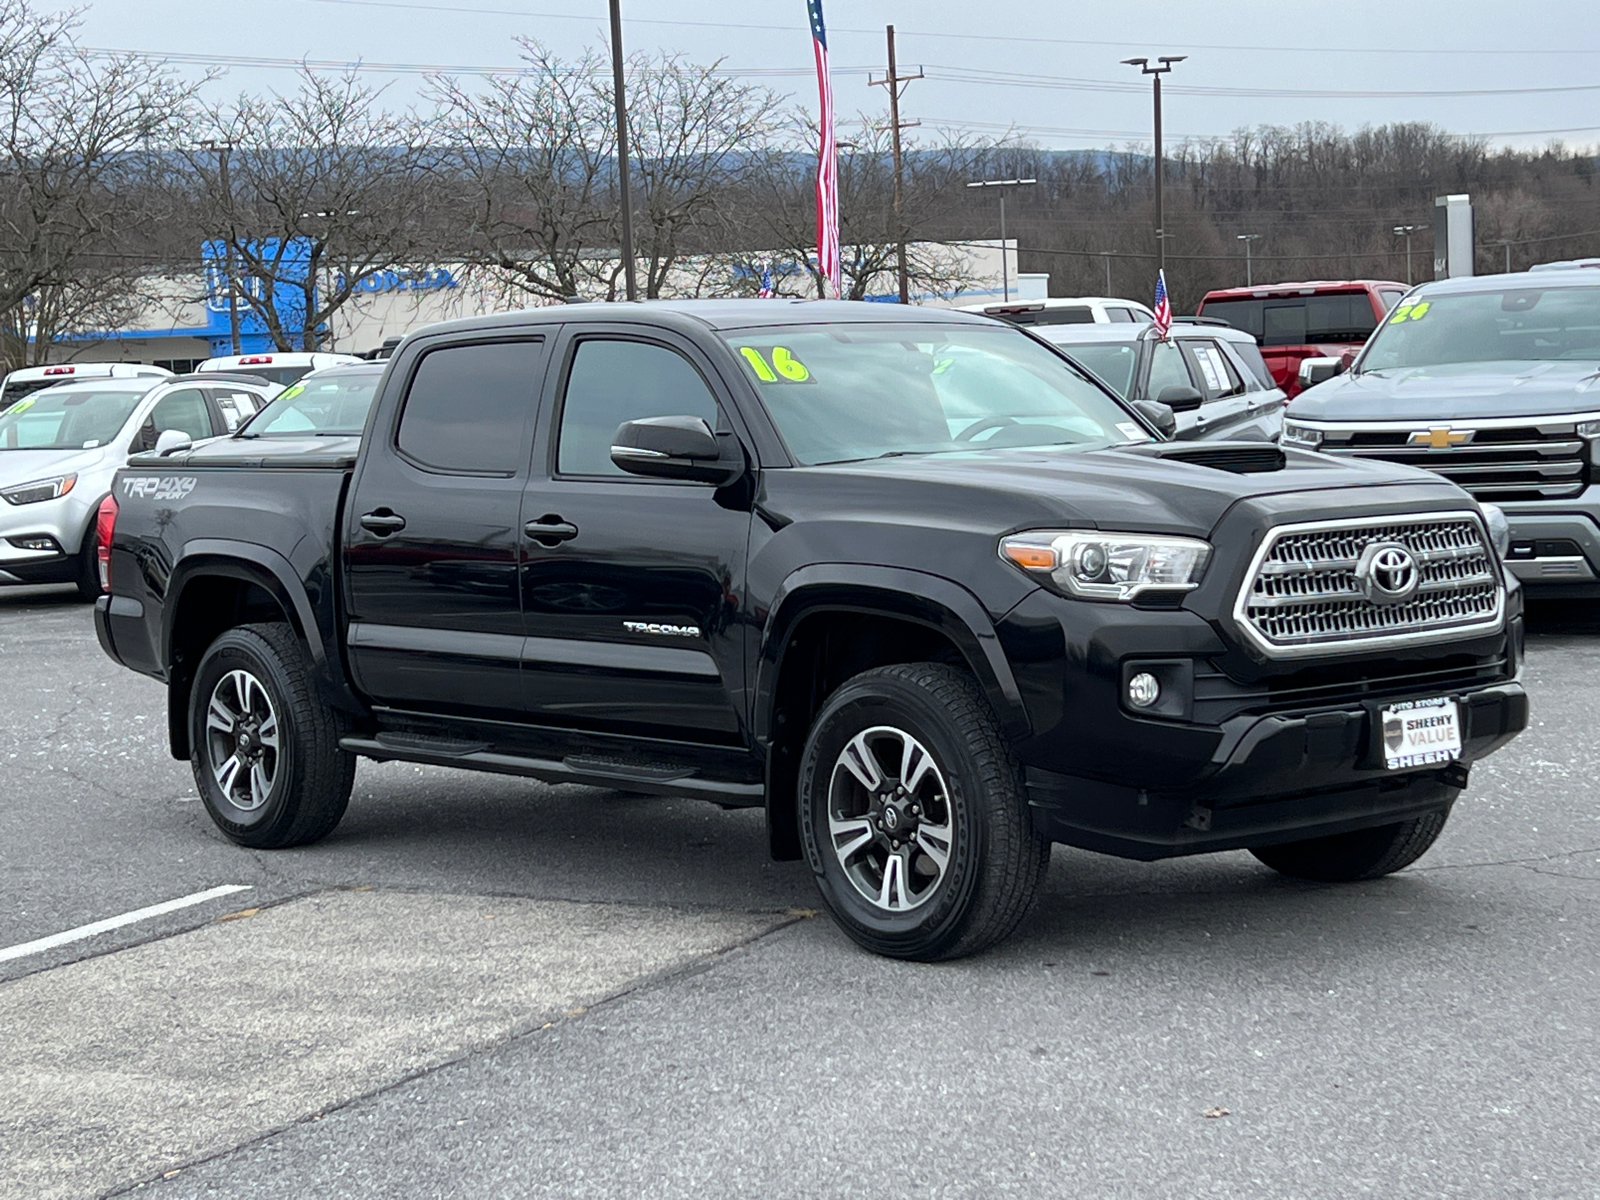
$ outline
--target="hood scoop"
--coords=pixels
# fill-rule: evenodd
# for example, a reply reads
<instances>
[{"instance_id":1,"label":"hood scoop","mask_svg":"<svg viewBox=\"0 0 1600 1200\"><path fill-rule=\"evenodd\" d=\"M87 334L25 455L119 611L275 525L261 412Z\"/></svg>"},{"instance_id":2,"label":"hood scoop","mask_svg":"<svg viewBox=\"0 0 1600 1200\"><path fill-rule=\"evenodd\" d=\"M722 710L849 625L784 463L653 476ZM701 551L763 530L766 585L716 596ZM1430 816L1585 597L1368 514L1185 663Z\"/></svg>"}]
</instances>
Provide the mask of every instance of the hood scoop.
<instances>
[{"instance_id":1,"label":"hood scoop","mask_svg":"<svg viewBox=\"0 0 1600 1200\"><path fill-rule=\"evenodd\" d=\"M1129 448L1129 452L1183 462L1239 474L1272 473L1286 468L1285 452L1275 444L1261 442L1173 442Z\"/></svg>"}]
</instances>

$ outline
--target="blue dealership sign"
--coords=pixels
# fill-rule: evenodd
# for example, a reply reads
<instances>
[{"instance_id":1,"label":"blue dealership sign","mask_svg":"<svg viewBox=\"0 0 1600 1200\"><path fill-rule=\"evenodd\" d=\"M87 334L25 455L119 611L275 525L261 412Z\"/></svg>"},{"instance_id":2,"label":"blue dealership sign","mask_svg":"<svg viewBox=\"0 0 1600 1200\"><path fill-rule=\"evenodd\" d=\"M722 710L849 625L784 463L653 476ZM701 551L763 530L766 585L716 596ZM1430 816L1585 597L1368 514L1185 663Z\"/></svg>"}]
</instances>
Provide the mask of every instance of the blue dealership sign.
<instances>
[{"instance_id":1,"label":"blue dealership sign","mask_svg":"<svg viewBox=\"0 0 1600 1200\"><path fill-rule=\"evenodd\" d=\"M302 287L310 272L310 241L302 239L262 239L247 244L250 258L273 264L272 306L282 330L298 333L304 326L306 298ZM229 313L228 248L220 239L204 241L200 250L206 290L207 335L214 355L232 354ZM267 352L275 349L260 310L242 297L237 302L241 353ZM260 305L269 293L264 280L249 272L237 254L234 258L234 272L240 291Z\"/></svg>"}]
</instances>

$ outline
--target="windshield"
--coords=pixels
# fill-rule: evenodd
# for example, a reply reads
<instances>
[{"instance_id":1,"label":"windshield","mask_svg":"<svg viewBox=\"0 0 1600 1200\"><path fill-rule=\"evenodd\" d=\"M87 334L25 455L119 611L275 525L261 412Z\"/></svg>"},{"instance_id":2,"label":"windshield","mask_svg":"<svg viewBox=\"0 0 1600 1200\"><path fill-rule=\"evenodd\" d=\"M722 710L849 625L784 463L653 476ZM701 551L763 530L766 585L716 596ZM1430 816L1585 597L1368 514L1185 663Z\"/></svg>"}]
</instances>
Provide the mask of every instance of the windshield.
<instances>
[{"instance_id":1,"label":"windshield","mask_svg":"<svg viewBox=\"0 0 1600 1200\"><path fill-rule=\"evenodd\" d=\"M380 374L366 374L307 379L291 386L271 401L240 433L246 436L359 435L363 430Z\"/></svg>"},{"instance_id":2,"label":"windshield","mask_svg":"<svg viewBox=\"0 0 1600 1200\"><path fill-rule=\"evenodd\" d=\"M114 439L149 389L137 390L73 390L45 391L24 397L0 414L0 449L88 449L100 446Z\"/></svg>"},{"instance_id":3,"label":"windshield","mask_svg":"<svg viewBox=\"0 0 1600 1200\"><path fill-rule=\"evenodd\" d=\"M1130 393L1137 356L1137 348L1131 343L1061 343L1061 349L1077 363L1090 371L1120 396L1126 399Z\"/></svg>"},{"instance_id":4,"label":"windshield","mask_svg":"<svg viewBox=\"0 0 1600 1200\"><path fill-rule=\"evenodd\" d=\"M1600 288L1549 288L1528 287L1481 293L1427 296L1395 307L1357 365L1361 372L1493 361L1600 360Z\"/></svg>"},{"instance_id":5,"label":"windshield","mask_svg":"<svg viewBox=\"0 0 1600 1200\"><path fill-rule=\"evenodd\" d=\"M901 454L941 453L999 447L1048 446L1085 450L1150 438L1149 434L1103 390L1023 332L1001 326L838 324L738 331L725 337L740 358L795 459L809 466Z\"/></svg>"}]
</instances>

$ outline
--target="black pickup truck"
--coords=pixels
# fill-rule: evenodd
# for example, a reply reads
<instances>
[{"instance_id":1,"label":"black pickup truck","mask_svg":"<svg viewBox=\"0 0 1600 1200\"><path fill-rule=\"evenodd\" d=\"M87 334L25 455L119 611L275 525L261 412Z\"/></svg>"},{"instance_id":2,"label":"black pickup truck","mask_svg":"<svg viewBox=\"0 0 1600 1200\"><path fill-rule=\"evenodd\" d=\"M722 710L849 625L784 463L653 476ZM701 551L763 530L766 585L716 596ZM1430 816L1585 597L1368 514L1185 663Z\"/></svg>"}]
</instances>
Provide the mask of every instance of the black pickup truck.
<instances>
[{"instance_id":1,"label":"black pickup truck","mask_svg":"<svg viewBox=\"0 0 1600 1200\"><path fill-rule=\"evenodd\" d=\"M1165 442L1158 410L1130 408L1029 332L968 314L838 302L729 301L559 307L437 325L408 337L388 364L362 437L239 438L129 463L101 516L113 529L95 626L110 656L167 684L171 752L191 762L206 807L225 836L252 848L305 844L329 833L343 815L357 758L416 761L765 808L774 855L809 860L827 906L852 938L877 952L918 960L957 957L997 942L1024 919L1055 841L1140 860L1245 847L1276 871L1319 880L1366 879L1405 867L1433 843L1476 761L1525 728L1520 593L1494 544L1504 525L1448 480L1406 467L1250 443Z\"/></svg>"}]
</instances>

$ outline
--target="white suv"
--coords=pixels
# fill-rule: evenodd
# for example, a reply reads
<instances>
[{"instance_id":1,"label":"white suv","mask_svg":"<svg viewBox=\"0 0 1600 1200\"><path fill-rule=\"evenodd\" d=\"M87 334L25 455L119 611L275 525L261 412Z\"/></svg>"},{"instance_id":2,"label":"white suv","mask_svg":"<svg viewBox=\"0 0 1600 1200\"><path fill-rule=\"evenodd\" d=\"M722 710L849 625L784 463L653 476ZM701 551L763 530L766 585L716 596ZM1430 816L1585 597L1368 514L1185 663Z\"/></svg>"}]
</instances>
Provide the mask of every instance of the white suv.
<instances>
[{"instance_id":1,"label":"white suv","mask_svg":"<svg viewBox=\"0 0 1600 1200\"><path fill-rule=\"evenodd\" d=\"M1153 312L1143 304L1134 301L1107 297L1077 297L1036 300L1014 300L961 306L960 311L979 313L999 318L1013 324L1024 326L1153 322Z\"/></svg>"},{"instance_id":2,"label":"white suv","mask_svg":"<svg viewBox=\"0 0 1600 1200\"><path fill-rule=\"evenodd\" d=\"M288 386L313 371L332 366L360 363L366 361L352 355L324 352L274 352L218 357L205 360L196 367L197 372L242 372L281 386Z\"/></svg>"}]
</instances>

